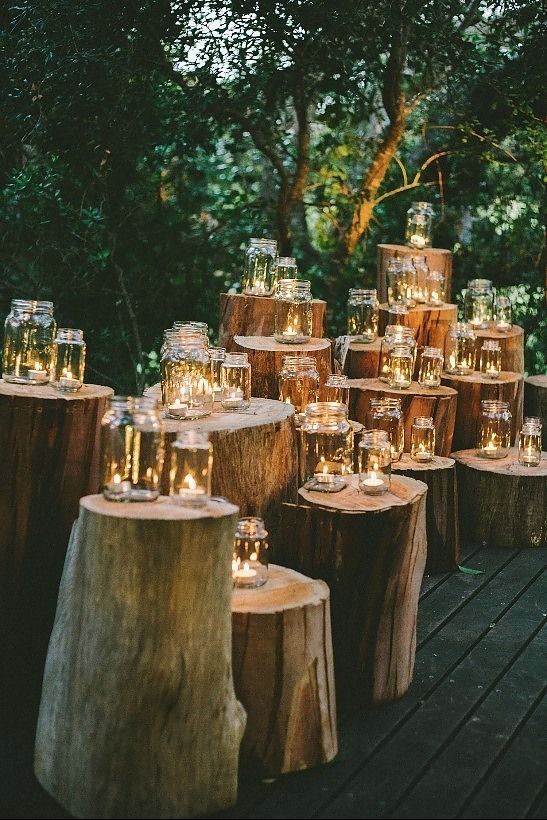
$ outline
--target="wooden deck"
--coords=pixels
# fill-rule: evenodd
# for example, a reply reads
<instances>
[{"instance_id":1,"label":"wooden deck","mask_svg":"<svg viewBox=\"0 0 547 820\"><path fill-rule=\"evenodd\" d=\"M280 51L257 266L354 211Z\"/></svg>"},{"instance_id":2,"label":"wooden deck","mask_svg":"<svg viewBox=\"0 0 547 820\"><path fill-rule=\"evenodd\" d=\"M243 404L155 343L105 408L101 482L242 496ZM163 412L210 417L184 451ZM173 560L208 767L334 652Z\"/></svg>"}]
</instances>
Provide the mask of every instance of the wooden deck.
<instances>
[{"instance_id":1,"label":"wooden deck","mask_svg":"<svg viewBox=\"0 0 547 820\"><path fill-rule=\"evenodd\" d=\"M544 627L547 611L546 552L541 550L510 551L481 548L466 553L464 563L484 574L455 573L424 578L418 624L418 642L414 680L408 695L395 703L366 712L348 714L339 720L340 754L332 764L307 772L283 777L272 783L242 784L239 805L220 816L228 818L460 818L546 818L547 812L545 777L547 770L547 702L545 698L547 631ZM31 770L32 740L19 735L2 751L0 777L6 810L13 817L57 817L66 816L35 782Z\"/></svg>"}]
</instances>

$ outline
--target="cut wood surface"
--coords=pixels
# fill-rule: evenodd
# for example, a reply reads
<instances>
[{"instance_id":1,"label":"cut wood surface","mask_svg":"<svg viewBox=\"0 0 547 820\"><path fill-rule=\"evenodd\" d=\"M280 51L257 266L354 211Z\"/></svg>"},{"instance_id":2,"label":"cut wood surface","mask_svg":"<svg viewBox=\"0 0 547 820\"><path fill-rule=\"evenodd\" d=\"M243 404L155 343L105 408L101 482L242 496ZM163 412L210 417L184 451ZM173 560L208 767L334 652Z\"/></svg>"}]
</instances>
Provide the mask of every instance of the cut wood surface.
<instances>
[{"instance_id":1,"label":"cut wood surface","mask_svg":"<svg viewBox=\"0 0 547 820\"><path fill-rule=\"evenodd\" d=\"M355 379L350 381L349 417L367 425L367 414L371 398L394 397L401 399L405 432L405 451L410 452L411 436L411 429L414 418L420 416L433 416L436 433L436 454L446 457L450 455L456 415L457 394L455 390L442 386L435 388L425 388L415 381L407 390L394 390L378 379Z\"/></svg>"},{"instance_id":2,"label":"cut wood surface","mask_svg":"<svg viewBox=\"0 0 547 820\"><path fill-rule=\"evenodd\" d=\"M543 452L539 467L530 467L518 464L518 448L512 448L508 456L502 459L487 459L479 455L475 449L455 452L454 457L457 463L460 521L463 537L479 543L502 547L547 547L547 453Z\"/></svg>"},{"instance_id":3,"label":"cut wood surface","mask_svg":"<svg viewBox=\"0 0 547 820\"><path fill-rule=\"evenodd\" d=\"M271 297L224 293L220 297L220 307L219 346L224 347L229 351L235 350L234 341L234 336L271 336L274 332L275 299ZM312 333L314 337L320 338L325 335L326 311L326 302L315 298L312 302Z\"/></svg>"},{"instance_id":4,"label":"cut wood surface","mask_svg":"<svg viewBox=\"0 0 547 820\"><path fill-rule=\"evenodd\" d=\"M498 342L500 346L502 357L502 370L524 374L524 331L520 326L512 325L512 327L506 331L501 331L493 327L475 330L476 340L476 346L475 369L480 370L480 351L485 340L493 340Z\"/></svg>"},{"instance_id":5,"label":"cut wood surface","mask_svg":"<svg viewBox=\"0 0 547 820\"><path fill-rule=\"evenodd\" d=\"M388 259L394 256L403 257L425 255L429 268L445 274L445 300L450 300L451 296L452 274L452 252L446 249L432 248L426 248L419 250L405 245L389 244L378 244L377 249L377 282L378 294L380 301L387 301L387 282L385 273Z\"/></svg>"},{"instance_id":6,"label":"cut wood surface","mask_svg":"<svg viewBox=\"0 0 547 820\"><path fill-rule=\"evenodd\" d=\"M544 441L546 441L547 431L547 375L535 375L526 377L524 385L524 414L527 416L537 416L542 420Z\"/></svg>"},{"instance_id":7,"label":"cut wood surface","mask_svg":"<svg viewBox=\"0 0 547 820\"><path fill-rule=\"evenodd\" d=\"M447 572L455 569L460 562L460 550L457 489L455 463L454 459L435 456L429 463L421 463L414 460L405 452L399 461L392 463L392 475L406 475L424 482L428 487L426 507L427 553L427 571L432 572Z\"/></svg>"},{"instance_id":8,"label":"cut wood surface","mask_svg":"<svg viewBox=\"0 0 547 820\"><path fill-rule=\"evenodd\" d=\"M457 305L446 303L435 307L419 304L414 307L409 308L407 314L402 317L402 324L415 330L416 342L419 349L425 346L439 347L444 353L445 338L452 323L457 321ZM388 304L381 304L379 312L379 335L384 335L386 327L389 323L389 308Z\"/></svg>"},{"instance_id":9,"label":"cut wood surface","mask_svg":"<svg viewBox=\"0 0 547 820\"><path fill-rule=\"evenodd\" d=\"M235 588L232 597L232 643L235 692L247 711L247 725L241 748L241 759L244 767L256 770L261 776L274 777L280 774L310 768L332 760L337 753L336 709L330 616L329 589L323 581L310 579L293 570L270 564L267 584L257 589L249 590Z\"/></svg>"},{"instance_id":10,"label":"cut wood surface","mask_svg":"<svg viewBox=\"0 0 547 820\"><path fill-rule=\"evenodd\" d=\"M381 340L380 338L370 343L357 342L349 336L341 336L334 341L334 356L337 370L351 378L377 378L379 374L380 362Z\"/></svg>"},{"instance_id":11,"label":"cut wood surface","mask_svg":"<svg viewBox=\"0 0 547 820\"><path fill-rule=\"evenodd\" d=\"M501 371L499 379L493 380L476 371L469 375L456 375L443 373L441 381L443 385L455 389L458 395L452 450L459 450L476 446L480 419L480 401L487 399L494 399L507 401L512 414L511 441L514 442L522 424L523 412L523 376L518 373Z\"/></svg>"},{"instance_id":12,"label":"cut wood surface","mask_svg":"<svg viewBox=\"0 0 547 820\"><path fill-rule=\"evenodd\" d=\"M244 352L248 354L251 367L252 395L261 398L279 399L278 377L281 370L283 355L301 355L312 356L317 362L321 386L323 386L327 377L332 371L331 344L329 339L313 338L308 342L301 344L285 344L277 342L273 337L250 336L246 337L236 336L234 340L234 349L239 352Z\"/></svg>"},{"instance_id":13,"label":"cut wood surface","mask_svg":"<svg viewBox=\"0 0 547 820\"><path fill-rule=\"evenodd\" d=\"M391 492L375 497L359 493L357 488L358 476L349 476L350 488L335 494L323 494L299 490L299 506L284 504L283 509L282 563L313 577L323 579L330 587L335 667L338 696L343 700L357 700L364 703L389 701L404 694L411 683L415 651L418 596L426 558L426 528L425 503L427 488L422 482L402 476L394 477Z\"/></svg>"},{"instance_id":14,"label":"cut wood surface","mask_svg":"<svg viewBox=\"0 0 547 820\"><path fill-rule=\"evenodd\" d=\"M42 786L75 817L169 817L192 816L228 807L236 800L238 754L245 723L244 710L234 696L232 675L230 605L232 584L229 570L238 510L233 504L212 502L197 513L164 498L152 503L118 505L96 496L82 499L79 518L73 529L61 583L55 623L49 646L35 746L35 772Z\"/></svg>"}]
</instances>

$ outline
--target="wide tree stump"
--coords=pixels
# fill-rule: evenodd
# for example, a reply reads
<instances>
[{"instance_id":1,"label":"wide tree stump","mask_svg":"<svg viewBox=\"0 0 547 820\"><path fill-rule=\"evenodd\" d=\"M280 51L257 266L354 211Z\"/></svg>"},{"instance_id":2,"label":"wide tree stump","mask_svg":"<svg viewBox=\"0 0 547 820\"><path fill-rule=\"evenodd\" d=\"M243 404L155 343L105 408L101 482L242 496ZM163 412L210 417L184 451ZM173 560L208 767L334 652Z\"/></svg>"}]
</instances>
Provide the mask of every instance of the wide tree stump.
<instances>
[{"instance_id":1,"label":"wide tree stump","mask_svg":"<svg viewBox=\"0 0 547 820\"><path fill-rule=\"evenodd\" d=\"M460 524L463 538L469 541L493 546L514 548L547 546L547 453L543 452L540 465L534 468L518 464L518 448L512 448L508 456L500 460L487 459L477 454L475 449L455 452L458 481Z\"/></svg>"},{"instance_id":2,"label":"wide tree stump","mask_svg":"<svg viewBox=\"0 0 547 820\"><path fill-rule=\"evenodd\" d=\"M404 453L400 460L392 464L392 469L397 475L402 474L419 480L427 484L428 489L426 505L427 557L426 569L430 572L447 572L455 569L460 561L460 547L458 517L458 501L455 463L454 459L435 456L430 463L422 463L412 460L408 454Z\"/></svg>"},{"instance_id":3,"label":"wide tree stump","mask_svg":"<svg viewBox=\"0 0 547 820\"><path fill-rule=\"evenodd\" d=\"M336 494L325 494L299 489L299 506L284 504L283 509L283 563L307 575L324 580L330 587L335 668L338 697L344 700L380 703L403 696L411 683L414 664L418 599L426 558L426 484L407 477L393 476L391 491L381 496L367 496L357 491L358 476L352 476L348 487Z\"/></svg>"},{"instance_id":4,"label":"wide tree stump","mask_svg":"<svg viewBox=\"0 0 547 820\"><path fill-rule=\"evenodd\" d=\"M350 381L349 416L367 426L367 412L372 398L389 397L400 398L404 417L405 439L404 450L409 453L411 442L411 429L414 418L418 416L429 416L433 417L436 433L436 455L448 457L452 449L452 442L456 412L457 394L455 390L441 386L437 388L425 388L415 382L406 390L390 389L385 382L375 379L355 379Z\"/></svg>"},{"instance_id":5,"label":"wide tree stump","mask_svg":"<svg viewBox=\"0 0 547 820\"><path fill-rule=\"evenodd\" d=\"M534 375L526 378L524 385L524 412L526 416L537 416L542 420L543 430L543 435L547 437L547 375Z\"/></svg>"},{"instance_id":6,"label":"wide tree stump","mask_svg":"<svg viewBox=\"0 0 547 820\"><path fill-rule=\"evenodd\" d=\"M402 322L405 326L413 328L416 332L416 340L418 348L426 346L439 347L444 353L445 338L448 332L450 324L457 321L457 304L444 304L434 307L420 304L409 309ZM379 332L382 336L389 322L388 304L381 304L379 312Z\"/></svg>"},{"instance_id":7,"label":"wide tree stump","mask_svg":"<svg viewBox=\"0 0 547 820\"><path fill-rule=\"evenodd\" d=\"M514 442L522 424L523 412L523 377L520 373L502 372L499 379L493 380L476 371L469 375L456 375L443 373L441 381L443 385L455 389L458 395L453 443L453 451L476 447L480 416L480 401L487 399L495 399L509 402L509 408L512 414L511 441Z\"/></svg>"},{"instance_id":8,"label":"wide tree stump","mask_svg":"<svg viewBox=\"0 0 547 820\"><path fill-rule=\"evenodd\" d=\"M317 363L321 387L323 386L327 377L331 372L331 344L329 339L314 338L304 344L285 344L277 342L273 337L251 336L235 336L234 341L234 349L238 352L247 352L251 366L252 395L260 398L279 399L279 393L278 376L281 370L283 355L304 355L314 357Z\"/></svg>"},{"instance_id":9,"label":"wide tree stump","mask_svg":"<svg viewBox=\"0 0 547 820\"><path fill-rule=\"evenodd\" d=\"M76 817L188 817L225 808L236 801L239 746L245 724L244 710L235 698L232 675L230 604L232 588L230 565L238 510L233 504L211 502L201 510L190 510L163 497L152 503L118 504L106 501L102 496L88 496L80 502L80 514L69 544L45 670L35 746L35 772L42 786Z\"/></svg>"},{"instance_id":10,"label":"wide tree stump","mask_svg":"<svg viewBox=\"0 0 547 820\"><path fill-rule=\"evenodd\" d=\"M502 370L524 374L524 331L520 326L512 325L512 327L506 331L500 331L493 327L475 330L476 342L475 370L479 370L480 366L480 351L485 340L493 340L499 342L502 356Z\"/></svg>"},{"instance_id":11,"label":"wide tree stump","mask_svg":"<svg viewBox=\"0 0 547 820\"><path fill-rule=\"evenodd\" d=\"M272 336L274 332L275 298L271 297L226 293L221 293L220 301L219 346L225 347L229 351L237 350L234 344L234 336ZM318 299L312 299L312 333L314 337L321 338L325 335L326 317L326 302Z\"/></svg>"},{"instance_id":12,"label":"wide tree stump","mask_svg":"<svg viewBox=\"0 0 547 820\"><path fill-rule=\"evenodd\" d=\"M445 274L445 299L450 301L451 295L452 271L452 252L446 249L432 248L426 248L419 250L405 245L389 244L378 244L377 249L377 286L379 299L383 302L387 301L387 284L385 272L389 258L395 256L399 257L425 255L429 268Z\"/></svg>"},{"instance_id":13,"label":"wide tree stump","mask_svg":"<svg viewBox=\"0 0 547 820\"><path fill-rule=\"evenodd\" d=\"M28 719L34 725L47 646L53 622L58 588L71 527L77 515L80 496L99 489L100 422L105 410L107 397L114 393L110 388L89 384L74 394L61 394L49 385L33 386L11 384L0 380L0 450L4 475L0 488L0 647L2 661L0 698L8 720Z\"/></svg>"},{"instance_id":14,"label":"wide tree stump","mask_svg":"<svg viewBox=\"0 0 547 820\"><path fill-rule=\"evenodd\" d=\"M334 341L334 358L337 371L346 375L350 378L375 378L379 377L381 341L380 337L372 343L357 342L349 336L341 336Z\"/></svg>"},{"instance_id":15,"label":"wide tree stump","mask_svg":"<svg viewBox=\"0 0 547 820\"><path fill-rule=\"evenodd\" d=\"M247 725L241 748L241 760L244 766L256 770L262 777L275 777L280 774L309 768L331 761L337 754L336 708L330 615L329 590L325 582L310 579L290 569L270 564L268 582L257 590L234 589L232 600L232 639L234 682L236 695L247 711Z\"/></svg>"}]
</instances>

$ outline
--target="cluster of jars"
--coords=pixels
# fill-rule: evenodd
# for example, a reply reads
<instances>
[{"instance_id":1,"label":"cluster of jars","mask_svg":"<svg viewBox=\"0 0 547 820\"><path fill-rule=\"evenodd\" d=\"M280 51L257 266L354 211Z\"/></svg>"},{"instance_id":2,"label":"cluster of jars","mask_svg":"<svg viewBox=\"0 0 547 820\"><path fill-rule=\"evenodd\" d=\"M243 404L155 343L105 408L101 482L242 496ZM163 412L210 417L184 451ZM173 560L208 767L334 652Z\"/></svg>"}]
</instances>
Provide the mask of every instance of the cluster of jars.
<instances>
[{"instance_id":1,"label":"cluster of jars","mask_svg":"<svg viewBox=\"0 0 547 820\"><path fill-rule=\"evenodd\" d=\"M473 279L468 282L464 297L464 319L476 329L484 329L492 326L501 332L510 330L512 325L512 306L511 301L506 295L498 295L491 280L483 279Z\"/></svg>"},{"instance_id":2,"label":"cluster of jars","mask_svg":"<svg viewBox=\"0 0 547 820\"><path fill-rule=\"evenodd\" d=\"M443 303L445 299L445 277L443 273L430 270L425 256L405 256L388 258L386 271L388 303L412 306L418 303L434 305Z\"/></svg>"},{"instance_id":3,"label":"cluster of jars","mask_svg":"<svg viewBox=\"0 0 547 820\"><path fill-rule=\"evenodd\" d=\"M81 388L84 382L85 358L86 347L82 330L70 328L57 328L53 313L53 302L17 299L11 301L10 312L5 320L2 363L2 377L7 382L26 385L43 385L50 384L61 392L75 392Z\"/></svg>"},{"instance_id":4,"label":"cluster of jars","mask_svg":"<svg viewBox=\"0 0 547 820\"><path fill-rule=\"evenodd\" d=\"M476 346L477 338L474 327L471 322L456 322L451 324L445 339L445 353L446 371L451 374L464 375L470 375L475 371ZM502 368L502 353L499 341L486 339L478 352L479 371L489 379L499 379Z\"/></svg>"},{"instance_id":5,"label":"cluster of jars","mask_svg":"<svg viewBox=\"0 0 547 820\"><path fill-rule=\"evenodd\" d=\"M242 293L247 295L264 296L270 296L274 293L278 280L295 280L299 277L296 261L293 257L279 257L277 251L277 243L274 239L262 238L251 238L245 252L243 271L241 282Z\"/></svg>"}]
</instances>

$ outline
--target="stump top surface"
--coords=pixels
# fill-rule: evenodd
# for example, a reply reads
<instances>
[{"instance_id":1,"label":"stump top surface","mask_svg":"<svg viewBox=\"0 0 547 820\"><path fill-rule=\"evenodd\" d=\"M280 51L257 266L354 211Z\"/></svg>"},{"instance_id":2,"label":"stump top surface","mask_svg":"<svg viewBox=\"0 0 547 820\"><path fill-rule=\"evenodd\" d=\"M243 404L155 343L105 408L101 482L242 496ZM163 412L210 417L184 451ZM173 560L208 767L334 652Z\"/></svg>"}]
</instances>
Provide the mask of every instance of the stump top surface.
<instances>
[{"instance_id":1,"label":"stump top surface","mask_svg":"<svg viewBox=\"0 0 547 820\"><path fill-rule=\"evenodd\" d=\"M114 395L112 388L101 385L89 384L84 384L81 389L73 393L66 393L56 390L49 384L36 386L30 385L13 384L0 379L0 395L11 396L19 398L26 398L52 400L71 401L85 400L106 397Z\"/></svg>"},{"instance_id":2,"label":"stump top surface","mask_svg":"<svg viewBox=\"0 0 547 820\"><path fill-rule=\"evenodd\" d=\"M419 249L406 245L383 243L379 243L377 247L382 250L384 249L393 252L397 251L406 253L408 255L425 255L429 252L451 256L452 252L447 249L430 247Z\"/></svg>"},{"instance_id":3,"label":"stump top surface","mask_svg":"<svg viewBox=\"0 0 547 820\"><path fill-rule=\"evenodd\" d=\"M330 347L330 340L326 338L312 338L308 342L296 344L288 344L277 342L273 336L235 336L234 341L240 347L256 351L284 353L288 355L311 351L317 351L326 349Z\"/></svg>"},{"instance_id":4,"label":"stump top surface","mask_svg":"<svg viewBox=\"0 0 547 820\"><path fill-rule=\"evenodd\" d=\"M303 487L299 489L299 497L314 506L325 507L343 512L354 513L360 513L384 511L396 506L403 506L410 503L427 492L427 485L419 480L404 476L392 476L390 491L381 495L368 495L359 491L358 486L358 475L349 475L348 484L342 491L335 493L324 493L307 490Z\"/></svg>"},{"instance_id":5,"label":"stump top surface","mask_svg":"<svg viewBox=\"0 0 547 820\"><path fill-rule=\"evenodd\" d=\"M342 343L344 339L349 338L348 348L356 352L369 352L367 351L379 352L381 348L381 337L379 337L373 342L368 343L360 341L353 337L349 337L338 337L337 342Z\"/></svg>"},{"instance_id":6,"label":"stump top surface","mask_svg":"<svg viewBox=\"0 0 547 820\"><path fill-rule=\"evenodd\" d=\"M473 371L473 373L467 375L451 374L444 372L442 374L442 381L461 383L466 383L464 382L479 384L494 385L502 383L516 383L524 379L522 374L510 371L502 371L497 379L490 378L478 371Z\"/></svg>"},{"instance_id":7,"label":"stump top surface","mask_svg":"<svg viewBox=\"0 0 547 820\"><path fill-rule=\"evenodd\" d=\"M420 472L434 471L453 468L455 463L454 458L434 455L431 461L426 463L421 463L412 459L408 453L403 453L398 462L392 462L392 470L400 470Z\"/></svg>"},{"instance_id":8,"label":"stump top surface","mask_svg":"<svg viewBox=\"0 0 547 820\"><path fill-rule=\"evenodd\" d=\"M186 507L175 502L169 496L161 496L156 501L150 502L121 503L109 501L101 494L86 496L80 499L80 506L86 510L100 515L133 520L165 521L192 520L211 518L218 518L239 513L238 507L228 502L209 500L204 508L196 508Z\"/></svg>"},{"instance_id":9,"label":"stump top surface","mask_svg":"<svg viewBox=\"0 0 547 820\"><path fill-rule=\"evenodd\" d=\"M547 389L547 374L539 374L526 377L526 382L534 386L541 388Z\"/></svg>"},{"instance_id":10,"label":"stump top surface","mask_svg":"<svg viewBox=\"0 0 547 820\"><path fill-rule=\"evenodd\" d=\"M276 565L270 565L268 572L268 582L261 587L253 589L234 588L232 596L232 614L247 613L258 614L270 614L311 605L317 605L328 599L330 594L328 586L324 581L311 579L294 570Z\"/></svg>"},{"instance_id":11,"label":"stump top surface","mask_svg":"<svg viewBox=\"0 0 547 820\"><path fill-rule=\"evenodd\" d=\"M518 464L518 448L512 447L506 458L500 459L489 459L479 455L476 448L472 449L457 451L453 453L453 457L457 462L475 470L480 471L494 473L499 475L541 477L547 476L547 452L542 452L542 457L540 463L536 468Z\"/></svg>"},{"instance_id":12,"label":"stump top surface","mask_svg":"<svg viewBox=\"0 0 547 820\"><path fill-rule=\"evenodd\" d=\"M259 296L255 294L233 293L222 293L221 296L224 299L248 300L260 303L274 302L275 300L273 295L267 296ZM326 305L326 301L325 300L313 298L312 301L314 303Z\"/></svg>"},{"instance_id":13,"label":"stump top surface","mask_svg":"<svg viewBox=\"0 0 547 820\"><path fill-rule=\"evenodd\" d=\"M512 325L508 330L500 330L494 325L488 328L480 328L475 330L476 337L485 339L500 340L524 336L524 332L523 328L517 325Z\"/></svg>"},{"instance_id":14,"label":"stump top surface","mask_svg":"<svg viewBox=\"0 0 547 820\"><path fill-rule=\"evenodd\" d=\"M456 395L457 391L450 387L442 385L435 388L424 387L414 380L408 389L392 389L384 382L377 378L370 378L368 379L349 379L349 385L351 388L375 393L379 393L395 397L403 398L406 396L419 396L436 398Z\"/></svg>"},{"instance_id":15,"label":"stump top surface","mask_svg":"<svg viewBox=\"0 0 547 820\"><path fill-rule=\"evenodd\" d=\"M457 314L457 305L450 303L442 303L433 305L420 303L408 308L408 316L424 313L442 313L449 312L453 314ZM384 303L380 305L380 310L384 311L388 311L390 304Z\"/></svg>"}]
</instances>

